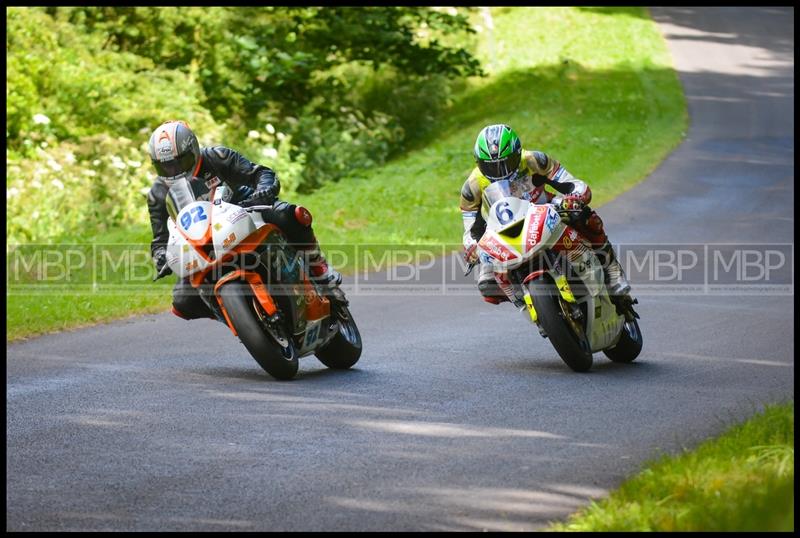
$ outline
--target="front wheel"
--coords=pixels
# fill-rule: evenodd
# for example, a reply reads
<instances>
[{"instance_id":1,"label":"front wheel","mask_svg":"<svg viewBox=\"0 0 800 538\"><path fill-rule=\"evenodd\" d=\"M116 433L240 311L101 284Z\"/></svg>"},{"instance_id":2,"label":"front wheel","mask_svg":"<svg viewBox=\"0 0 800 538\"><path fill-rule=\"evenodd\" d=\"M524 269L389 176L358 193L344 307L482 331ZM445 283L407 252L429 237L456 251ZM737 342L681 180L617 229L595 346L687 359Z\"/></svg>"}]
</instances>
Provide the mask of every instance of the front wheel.
<instances>
[{"instance_id":1,"label":"front wheel","mask_svg":"<svg viewBox=\"0 0 800 538\"><path fill-rule=\"evenodd\" d=\"M362 349L362 343L359 331L347 307L342 305L336 305L336 312L333 316L333 321L337 324L338 332L327 344L315 352L318 359L326 366L333 369L347 369L351 367L359 360Z\"/></svg>"},{"instance_id":2,"label":"front wheel","mask_svg":"<svg viewBox=\"0 0 800 538\"><path fill-rule=\"evenodd\" d=\"M265 316L249 285L240 281L233 281L222 285L219 289L219 293L228 315L241 341L253 357L266 372L277 379L285 380L294 378L298 370L299 362L295 348L287 332L281 327L275 328L276 334L272 335L262 323L261 316Z\"/></svg>"},{"instance_id":3,"label":"front wheel","mask_svg":"<svg viewBox=\"0 0 800 538\"><path fill-rule=\"evenodd\" d=\"M629 363L636 359L640 353L643 345L643 337L635 318L631 321L625 321L620 338L616 345L612 348L603 350L603 352L611 361L622 363Z\"/></svg>"},{"instance_id":4,"label":"front wheel","mask_svg":"<svg viewBox=\"0 0 800 538\"><path fill-rule=\"evenodd\" d=\"M545 330L554 348L565 363L573 370L577 372L587 371L591 368L593 361L592 353L581 324L570 313L569 306L560 295L554 284L546 279L528 283L528 288L533 300L533 304L537 314L539 322Z\"/></svg>"}]
</instances>

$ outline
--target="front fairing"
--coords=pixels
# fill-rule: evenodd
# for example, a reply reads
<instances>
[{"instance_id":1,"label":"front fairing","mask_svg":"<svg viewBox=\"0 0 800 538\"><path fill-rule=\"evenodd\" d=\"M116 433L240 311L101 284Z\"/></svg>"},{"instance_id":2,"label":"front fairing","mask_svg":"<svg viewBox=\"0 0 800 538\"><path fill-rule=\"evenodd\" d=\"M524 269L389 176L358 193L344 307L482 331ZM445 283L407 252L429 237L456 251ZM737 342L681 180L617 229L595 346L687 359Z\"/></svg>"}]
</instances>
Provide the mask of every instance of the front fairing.
<instances>
[{"instance_id":1,"label":"front fairing","mask_svg":"<svg viewBox=\"0 0 800 538\"><path fill-rule=\"evenodd\" d=\"M486 216L487 228L479 244L481 252L481 261L492 263L496 270L503 271L517 266L529 259L540 250L550 247L555 238L559 237L563 227L559 215L550 204L536 205L525 199L529 193L529 184L525 181L513 181L502 180L489 185L484 191L482 202L487 209Z\"/></svg>"}]
</instances>

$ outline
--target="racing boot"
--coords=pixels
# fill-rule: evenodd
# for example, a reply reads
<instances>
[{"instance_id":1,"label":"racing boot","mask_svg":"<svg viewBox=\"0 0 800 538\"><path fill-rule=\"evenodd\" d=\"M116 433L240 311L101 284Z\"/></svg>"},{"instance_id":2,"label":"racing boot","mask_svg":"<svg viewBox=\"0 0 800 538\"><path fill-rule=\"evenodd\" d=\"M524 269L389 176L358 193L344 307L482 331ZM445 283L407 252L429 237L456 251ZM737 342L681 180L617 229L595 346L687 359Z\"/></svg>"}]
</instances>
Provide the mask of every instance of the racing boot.
<instances>
[{"instance_id":1,"label":"racing boot","mask_svg":"<svg viewBox=\"0 0 800 538\"><path fill-rule=\"evenodd\" d=\"M486 302L496 305L510 300L500 287L494 275L492 265L488 263L481 263L478 284L478 289Z\"/></svg>"},{"instance_id":2,"label":"racing boot","mask_svg":"<svg viewBox=\"0 0 800 538\"><path fill-rule=\"evenodd\" d=\"M609 241L605 241L607 242L597 250L605 254L600 257L604 258L605 280L610 296L624 296L628 295L631 289L630 285L625 276L623 270Z\"/></svg>"},{"instance_id":3,"label":"racing boot","mask_svg":"<svg viewBox=\"0 0 800 538\"><path fill-rule=\"evenodd\" d=\"M342 282L342 275L337 271L330 267L327 261L320 251L317 244L315 247L307 251L309 272L310 281L311 280L326 290L332 290L339 287Z\"/></svg>"},{"instance_id":4,"label":"racing boot","mask_svg":"<svg viewBox=\"0 0 800 538\"><path fill-rule=\"evenodd\" d=\"M333 300L334 304L340 304L347 307L349 302L340 286L342 282L342 275L337 271L331 268L324 256L320 251L318 243L314 237L314 242L312 247L302 251L306 257L309 274L309 279L321 288L321 293L329 298Z\"/></svg>"}]
</instances>

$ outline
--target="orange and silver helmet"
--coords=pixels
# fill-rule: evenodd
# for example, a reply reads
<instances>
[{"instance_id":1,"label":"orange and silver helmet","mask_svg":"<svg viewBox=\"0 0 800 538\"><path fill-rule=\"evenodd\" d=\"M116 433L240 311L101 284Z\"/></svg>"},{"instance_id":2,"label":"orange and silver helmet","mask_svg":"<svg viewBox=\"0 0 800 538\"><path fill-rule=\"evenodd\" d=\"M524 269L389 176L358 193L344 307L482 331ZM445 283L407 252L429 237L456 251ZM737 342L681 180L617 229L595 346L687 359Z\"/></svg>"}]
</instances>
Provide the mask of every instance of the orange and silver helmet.
<instances>
[{"instance_id":1,"label":"orange and silver helmet","mask_svg":"<svg viewBox=\"0 0 800 538\"><path fill-rule=\"evenodd\" d=\"M165 178L172 179L180 176L193 177L198 173L201 161L199 144L196 136L184 121L168 121L159 126L152 134L149 141L149 156L158 175Z\"/></svg>"}]
</instances>

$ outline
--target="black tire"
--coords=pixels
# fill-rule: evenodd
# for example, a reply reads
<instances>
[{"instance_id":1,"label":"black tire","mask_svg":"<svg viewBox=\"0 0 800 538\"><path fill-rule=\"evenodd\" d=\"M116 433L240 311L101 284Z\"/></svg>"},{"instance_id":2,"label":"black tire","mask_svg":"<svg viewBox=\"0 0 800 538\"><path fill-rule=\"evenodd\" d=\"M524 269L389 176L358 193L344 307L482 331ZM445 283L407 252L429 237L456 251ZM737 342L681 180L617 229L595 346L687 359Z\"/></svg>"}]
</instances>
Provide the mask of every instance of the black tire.
<instances>
[{"instance_id":1,"label":"black tire","mask_svg":"<svg viewBox=\"0 0 800 538\"><path fill-rule=\"evenodd\" d=\"M626 321L619 340L615 347L603 350L603 353L612 361L620 363L629 363L635 360L640 353L643 345L643 337L635 318L632 322Z\"/></svg>"},{"instance_id":2,"label":"black tire","mask_svg":"<svg viewBox=\"0 0 800 538\"><path fill-rule=\"evenodd\" d=\"M553 346L563 361L573 370L577 372L589 371L594 360L588 343L582 335L577 335L566 320L560 304L561 298L554 284L546 280L540 280L527 285L533 300L533 304L539 320Z\"/></svg>"},{"instance_id":3,"label":"black tire","mask_svg":"<svg viewBox=\"0 0 800 538\"><path fill-rule=\"evenodd\" d=\"M362 351L362 343L359 331L347 307L341 306L336 307L344 314L344 319L337 314L337 324L339 328L335 337L324 346L316 351L315 354L320 361L329 368L336 369L348 369L358 362Z\"/></svg>"},{"instance_id":4,"label":"black tire","mask_svg":"<svg viewBox=\"0 0 800 538\"><path fill-rule=\"evenodd\" d=\"M285 351L267 332L262 325L255 310L252 291L247 283L239 281L232 281L221 286L218 292L221 298L230 319L236 330L241 341L259 365L268 373L276 379L285 380L292 379L298 371L299 361L293 343L288 338L289 346Z\"/></svg>"}]
</instances>

